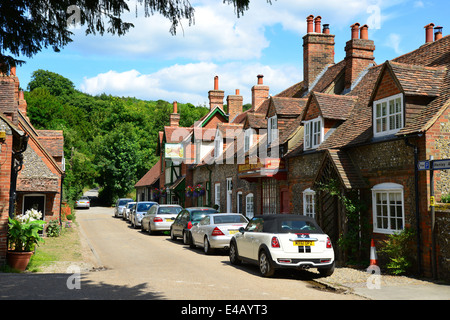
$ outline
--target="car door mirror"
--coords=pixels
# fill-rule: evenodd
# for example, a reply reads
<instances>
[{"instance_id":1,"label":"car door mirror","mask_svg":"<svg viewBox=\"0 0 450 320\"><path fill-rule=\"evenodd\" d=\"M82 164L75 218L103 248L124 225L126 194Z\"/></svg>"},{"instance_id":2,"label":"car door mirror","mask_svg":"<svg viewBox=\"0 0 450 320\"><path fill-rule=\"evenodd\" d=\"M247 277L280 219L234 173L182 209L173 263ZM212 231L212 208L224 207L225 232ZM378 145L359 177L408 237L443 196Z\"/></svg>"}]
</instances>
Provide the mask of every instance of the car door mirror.
<instances>
[{"instance_id":1,"label":"car door mirror","mask_svg":"<svg viewBox=\"0 0 450 320\"><path fill-rule=\"evenodd\" d=\"M245 230L245 228L244 227L240 227L239 230L240 233L244 234Z\"/></svg>"}]
</instances>

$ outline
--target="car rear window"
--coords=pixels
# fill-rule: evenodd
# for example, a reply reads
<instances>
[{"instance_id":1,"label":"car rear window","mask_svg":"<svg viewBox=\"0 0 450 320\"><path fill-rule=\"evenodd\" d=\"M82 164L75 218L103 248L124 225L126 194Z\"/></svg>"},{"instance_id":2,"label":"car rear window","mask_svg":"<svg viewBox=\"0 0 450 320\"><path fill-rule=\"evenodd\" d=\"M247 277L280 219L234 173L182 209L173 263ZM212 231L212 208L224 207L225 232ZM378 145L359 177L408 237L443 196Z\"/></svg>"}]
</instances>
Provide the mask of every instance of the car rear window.
<instances>
[{"instance_id":1,"label":"car rear window","mask_svg":"<svg viewBox=\"0 0 450 320\"><path fill-rule=\"evenodd\" d=\"M243 216L235 215L221 215L219 216L215 216L212 223L217 224L236 223L246 223L247 221Z\"/></svg>"},{"instance_id":2,"label":"car rear window","mask_svg":"<svg viewBox=\"0 0 450 320\"><path fill-rule=\"evenodd\" d=\"M153 205L155 204L153 203L138 203L137 210L138 211L146 211Z\"/></svg>"},{"instance_id":3,"label":"car rear window","mask_svg":"<svg viewBox=\"0 0 450 320\"><path fill-rule=\"evenodd\" d=\"M129 202L132 200L119 200L118 206L124 206Z\"/></svg>"},{"instance_id":4,"label":"car rear window","mask_svg":"<svg viewBox=\"0 0 450 320\"><path fill-rule=\"evenodd\" d=\"M281 233L293 233L312 232L322 232L320 228L312 221L296 220L282 220L280 225L281 229L281 230L278 231Z\"/></svg>"},{"instance_id":5,"label":"car rear window","mask_svg":"<svg viewBox=\"0 0 450 320\"><path fill-rule=\"evenodd\" d=\"M183 209L180 207L160 207L159 210L158 214L177 214Z\"/></svg>"},{"instance_id":6,"label":"car rear window","mask_svg":"<svg viewBox=\"0 0 450 320\"><path fill-rule=\"evenodd\" d=\"M208 214L217 213L217 211L213 209L209 210L207 210L191 211L192 220L193 222L197 222L199 221Z\"/></svg>"}]
</instances>

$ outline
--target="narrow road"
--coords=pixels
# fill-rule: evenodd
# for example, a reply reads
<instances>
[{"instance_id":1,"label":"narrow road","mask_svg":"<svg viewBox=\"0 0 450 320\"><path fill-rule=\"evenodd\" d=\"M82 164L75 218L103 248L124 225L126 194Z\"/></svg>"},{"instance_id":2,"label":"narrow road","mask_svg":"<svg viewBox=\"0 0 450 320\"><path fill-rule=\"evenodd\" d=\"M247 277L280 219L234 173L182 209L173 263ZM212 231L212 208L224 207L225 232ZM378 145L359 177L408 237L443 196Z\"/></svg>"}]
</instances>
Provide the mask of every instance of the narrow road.
<instances>
[{"instance_id":1,"label":"narrow road","mask_svg":"<svg viewBox=\"0 0 450 320\"><path fill-rule=\"evenodd\" d=\"M281 272L273 278L264 278L260 276L257 267L247 264L237 267L230 264L227 253L221 252L206 256L201 249L191 249L180 241L173 241L166 235L150 235L132 227L120 218L114 218L112 208L92 207L88 210L77 210L77 217L82 233L105 270L84 274L81 285L86 287L108 287L103 291L101 299L117 298L132 299L225 300L260 300L345 299L360 299L356 296L339 294L315 288L312 280L314 274L307 272Z\"/></svg>"}]
</instances>

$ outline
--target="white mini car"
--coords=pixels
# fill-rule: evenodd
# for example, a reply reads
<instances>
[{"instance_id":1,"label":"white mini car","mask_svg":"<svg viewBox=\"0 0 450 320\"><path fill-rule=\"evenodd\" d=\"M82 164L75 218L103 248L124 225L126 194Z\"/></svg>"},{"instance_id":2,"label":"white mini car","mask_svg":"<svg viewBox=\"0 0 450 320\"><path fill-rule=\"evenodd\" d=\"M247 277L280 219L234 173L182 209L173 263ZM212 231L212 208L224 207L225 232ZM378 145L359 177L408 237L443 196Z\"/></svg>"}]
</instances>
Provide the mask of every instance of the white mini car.
<instances>
[{"instance_id":1,"label":"white mini car","mask_svg":"<svg viewBox=\"0 0 450 320\"><path fill-rule=\"evenodd\" d=\"M275 269L282 268L295 268L300 269L317 268L322 276L330 276L334 271L335 263L334 252L330 238L321 230L314 219L305 216L290 214L279 214L277 215L270 215L256 216L250 220L246 228L241 228L238 233L233 236L230 243L229 259L231 263L236 265L244 261L259 265L259 268L262 275L268 277L274 274Z\"/></svg>"}]
</instances>

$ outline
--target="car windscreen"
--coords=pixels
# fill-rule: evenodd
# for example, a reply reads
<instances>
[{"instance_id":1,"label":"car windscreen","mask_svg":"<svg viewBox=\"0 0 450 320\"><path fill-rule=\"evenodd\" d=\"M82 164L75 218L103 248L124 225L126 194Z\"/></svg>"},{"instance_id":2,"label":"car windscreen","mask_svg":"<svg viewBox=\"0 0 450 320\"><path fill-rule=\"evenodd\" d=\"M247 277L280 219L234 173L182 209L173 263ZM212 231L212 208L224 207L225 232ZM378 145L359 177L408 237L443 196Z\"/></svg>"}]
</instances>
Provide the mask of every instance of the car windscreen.
<instances>
[{"instance_id":1,"label":"car windscreen","mask_svg":"<svg viewBox=\"0 0 450 320\"><path fill-rule=\"evenodd\" d=\"M180 207L160 207L158 213L159 214L177 214L183 209Z\"/></svg>"},{"instance_id":2,"label":"car windscreen","mask_svg":"<svg viewBox=\"0 0 450 320\"><path fill-rule=\"evenodd\" d=\"M223 214L225 215L215 216L214 216L213 220L213 224L218 224L237 223L247 223L247 221L245 218L245 217L238 215L227 215Z\"/></svg>"},{"instance_id":3,"label":"car windscreen","mask_svg":"<svg viewBox=\"0 0 450 320\"><path fill-rule=\"evenodd\" d=\"M154 203L138 203L136 210L136 211L140 212L144 211L148 211L153 204L154 206Z\"/></svg>"},{"instance_id":4,"label":"car windscreen","mask_svg":"<svg viewBox=\"0 0 450 320\"><path fill-rule=\"evenodd\" d=\"M135 203L128 203L127 205L127 209L132 209L135 205Z\"/></svg>"},{"instance_id":5,"label":"car windscreen","mask_svg":"<svg viewBox=\"0 0 450 320\"><path fill-rule=\"evenodd\" d=\"M201 220L202 218L208 214L216 213L218 211L212 210L200 210L198 211L191 211L192 220L193 222L197 222Z\"/></svg>"}]
</instances>

